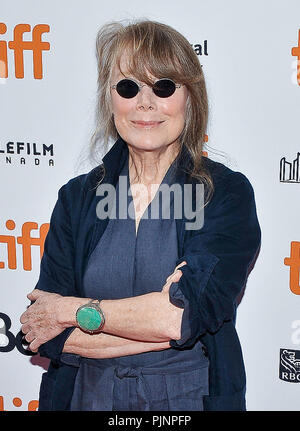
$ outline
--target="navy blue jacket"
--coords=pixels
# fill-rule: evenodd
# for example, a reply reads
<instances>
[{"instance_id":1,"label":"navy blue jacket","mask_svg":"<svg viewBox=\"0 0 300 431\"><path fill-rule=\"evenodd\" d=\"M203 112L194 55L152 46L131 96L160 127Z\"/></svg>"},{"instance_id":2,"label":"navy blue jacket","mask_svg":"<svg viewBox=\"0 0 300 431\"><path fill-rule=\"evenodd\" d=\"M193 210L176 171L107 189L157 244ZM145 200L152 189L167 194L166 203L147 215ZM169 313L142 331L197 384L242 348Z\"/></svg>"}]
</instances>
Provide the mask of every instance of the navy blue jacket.
<instances>
[{"instance_id":1,"label":"navy blue jacket","mask_svg":"<svg viewBox=\"0 0 300 431\"><path fill-rule=\"evenodd\" d=\"M179 258L177 264L184 260L188 263L181 268L183 274L178 284L189 303L189 321L191 329L191 337L183 343L172 340L171 345L178 348L184 348L193 344L199 337L206 348L210 363L209 372L209 395L204 400L204 410L245 410L245 395L246 383L244 365L240 344L235 328L235 320L237 301L243 290L257 253L260 243L261 234L257 216L253 190L249 181L242 173L233 171L222 164L203 157L204 167L211 173L215 188L213 196L204 211L204 226L199 230L186 230L184 218L176 220ZM83 276L89 257L107 226L108 219L102 220L96 217L96 205L102 197L96 195L97 184L102 177L102 182L116 185L119 174L128 155L128 147L122 139L118 140L103 159L103 165L96 167L87 174L80 175L72 179L59 190L58 198L50 220L50 228L46 238L39 279L36 288L46 291L59 293L64 296L84 296L82 288ZM41 346L39 350L40 354L51 359L48 371L43 374L40 391L39 410L68 410L72 394L77 368L61 362L61 353L65 342L73 328L68 328L59 335ZM187 152L183 151L180 160L176 182L196 184L196 180L191 180L185 172L185 168L189 162Z\"/></svg>"}]
</instances>

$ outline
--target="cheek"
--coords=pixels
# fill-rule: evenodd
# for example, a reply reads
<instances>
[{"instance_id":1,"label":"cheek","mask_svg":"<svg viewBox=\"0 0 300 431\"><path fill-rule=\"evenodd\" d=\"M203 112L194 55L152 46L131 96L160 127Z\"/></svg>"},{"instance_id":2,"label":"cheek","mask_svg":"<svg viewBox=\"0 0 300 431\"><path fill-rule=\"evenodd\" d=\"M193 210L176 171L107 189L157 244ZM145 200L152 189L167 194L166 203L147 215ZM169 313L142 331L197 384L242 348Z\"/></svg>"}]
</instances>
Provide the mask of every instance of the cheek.
<instances>
[{"instance_id":1,"label":"cheek","mask_svg":"<svg viewBox=\"0 0 300 431\"><path fill-rule=\"evenodd\" d=\"M113 113L115 117L121 116L125 116L131 112L133 103L130 99L120 99L120 97L112 96L111 103L112 109L112 113Z\"/></svg>"},{"instance_id":2,"label":"cheek","mask_svg":"<svg viewBox=\"0 0 300 431\"><path fill-rule=\"evenodd\" d=\"M129 119L131 118L131 114L133 107L132 101L127 99L122 100L118 97L112 97L112 111L114 124L120 136L124 139L128 139L128 135L130 127Z\"/></svg>"},{"instance_id":3,"label":"cheek","mask_svg":"<svg viewBox=\"0 0 300 431\"><path fill-rule=\"evenodd\" d=\"M181 131L184 127L186 118L186 111L185 106L181 106L183 107L179 109L178 105L175 109L171 110L169 110L169 123L171 127L175 134L176 133L181 132Z\"/></svg>"},{"instance_id":4,"label":"cheek","mask_svg":"<svg viewBox=\"0 0 300 431\"><path fill-rule=\"evenodd\" d=\"M187 108L187 98L185 97L179 97L181 98L176 98L173 100L162 102L160 107L161 111L165 113L169 118L174 120L175 121L185 120Z\"/></svg>"}]
</instances>

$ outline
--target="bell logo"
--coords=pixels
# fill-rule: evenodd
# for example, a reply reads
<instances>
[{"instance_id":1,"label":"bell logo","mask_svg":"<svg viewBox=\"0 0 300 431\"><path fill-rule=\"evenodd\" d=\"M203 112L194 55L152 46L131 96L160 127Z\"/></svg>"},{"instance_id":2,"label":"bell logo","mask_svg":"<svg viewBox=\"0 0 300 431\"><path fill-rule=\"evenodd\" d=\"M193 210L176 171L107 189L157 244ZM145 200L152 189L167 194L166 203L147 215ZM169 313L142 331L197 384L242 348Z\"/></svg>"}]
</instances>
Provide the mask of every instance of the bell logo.
<instances>
[{"instance_id":1,"label":"bell logo","mask_svg":"<svg viewBox=\"0 0 300 431\"><path fill-rule=\"evenodd\" d=\"M291 241L291 248L290 257L286 257L284 260L284 264L288 266L290 266L290 287L291 291L295 294L300 295L300 280L299 282L300 276L300 242L293 241L292 243Z\"/></svg>"},{"instance_id":2,"label":"bell logo","mask_svg":"<svg viewBox=\"0 0 300 431\"><path fill-rule=\"evenodd\" d=\"M23 40L23 34L27 32L31 32L31 26L28 24L19 24L14 27L13 40L8 42L4 41L0 41L0 78L8 78L8 58L7 47L14 51L15 75L16 78L20 79L24 78L24 50L31 50L33 54L33 74L35 79L43 79L42 56L42 51L46 51L50 50L50 43L41 40L42 34L50 31L49 25L45 24L39 24L35 26L32 31L32 40ZM7 30L7 27L5 23L0 23L0 34L5 34Z\"/></svg>"}]
</instances>

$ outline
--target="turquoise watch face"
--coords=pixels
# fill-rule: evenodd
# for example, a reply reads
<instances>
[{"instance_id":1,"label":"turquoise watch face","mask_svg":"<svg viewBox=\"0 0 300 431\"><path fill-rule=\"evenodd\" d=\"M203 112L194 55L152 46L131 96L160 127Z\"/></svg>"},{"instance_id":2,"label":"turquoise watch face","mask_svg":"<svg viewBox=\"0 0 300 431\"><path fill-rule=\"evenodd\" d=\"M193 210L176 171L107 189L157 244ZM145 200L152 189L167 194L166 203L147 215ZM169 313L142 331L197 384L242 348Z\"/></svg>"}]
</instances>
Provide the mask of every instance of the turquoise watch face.
<instances>
[{"instance_id":1,"label":"turquoise watch face","mask_svg":"<svg viewBox=\"0 0 300 431\"><path fill-rule=\"evenodd\" d=\"M83 330L90 331L94 331L98 330L101 326L103 320L101 315L98 310L93 307L88 306L84 306L77 310L76 319L78 324Z\"/></svg>"}]
</instances>

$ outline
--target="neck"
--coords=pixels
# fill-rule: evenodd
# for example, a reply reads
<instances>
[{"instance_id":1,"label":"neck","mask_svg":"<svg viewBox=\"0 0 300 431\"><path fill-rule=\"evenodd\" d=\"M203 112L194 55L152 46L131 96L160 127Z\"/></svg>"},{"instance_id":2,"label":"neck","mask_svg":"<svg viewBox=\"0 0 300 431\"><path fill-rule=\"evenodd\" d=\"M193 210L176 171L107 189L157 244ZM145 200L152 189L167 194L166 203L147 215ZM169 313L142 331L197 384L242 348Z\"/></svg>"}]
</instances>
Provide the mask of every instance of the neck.
<instances>
[{"instance_id":1,"label":"neck","mask_svg":"<svg viewBox=\"0 0 300 431\"><path fill-rule=\"evenodd\" d=\"M164 148L158 150L148 151L138 149L128 145L129 155L129 167L130 183L141 183L146 185L155 184L160 184L170 166L178 154L179 150L179 144L172 144Z\"/></svg>"}]
</instances>

